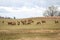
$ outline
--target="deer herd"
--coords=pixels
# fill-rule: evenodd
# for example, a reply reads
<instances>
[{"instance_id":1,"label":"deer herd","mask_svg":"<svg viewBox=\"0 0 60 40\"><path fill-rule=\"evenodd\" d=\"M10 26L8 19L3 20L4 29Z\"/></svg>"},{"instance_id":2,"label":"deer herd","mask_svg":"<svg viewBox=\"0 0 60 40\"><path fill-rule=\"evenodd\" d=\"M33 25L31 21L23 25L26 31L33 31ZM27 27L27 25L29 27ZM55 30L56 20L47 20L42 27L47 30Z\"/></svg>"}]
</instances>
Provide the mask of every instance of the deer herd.
<instances>
[{"instance_id":1,"label":"deer herd","mask_svg":"<svg viewBox=\"0 0 60 40\"><path fill-rule=\"evenodd\" d=\"M33 24L35 22L31 19L27 20L21 20L16 22L14 21L8 21L7 24L10 25L19 25L23 24L24 25ZM36 24L40 24L45 23L47 22L43 20L44 21L40 21L36 22ZM57 20L55 20L54 23L59 23L59 21ZM3 24L5 21L2 21Z\"/></svg>"}]
</instances>

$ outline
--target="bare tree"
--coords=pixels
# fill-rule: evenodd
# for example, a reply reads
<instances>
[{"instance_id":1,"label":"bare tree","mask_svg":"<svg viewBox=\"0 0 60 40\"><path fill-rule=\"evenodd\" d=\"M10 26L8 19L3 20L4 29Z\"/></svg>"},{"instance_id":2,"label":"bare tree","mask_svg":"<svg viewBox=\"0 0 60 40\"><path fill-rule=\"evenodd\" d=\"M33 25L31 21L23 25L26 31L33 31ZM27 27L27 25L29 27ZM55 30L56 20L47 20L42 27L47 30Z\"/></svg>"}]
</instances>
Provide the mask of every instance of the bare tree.
<instances>
[{"instance_id":1,"label":"bare tree","mask_svg":"<svg viewBox=\"0 0 60 40\"><path fill-rule=\"evenodd\" d=\"M43 15L46 16L60 16L60 12L59 12L57 7L53 6L49 7L48 8L44 13Z\"/></svg>"}]
</instances>

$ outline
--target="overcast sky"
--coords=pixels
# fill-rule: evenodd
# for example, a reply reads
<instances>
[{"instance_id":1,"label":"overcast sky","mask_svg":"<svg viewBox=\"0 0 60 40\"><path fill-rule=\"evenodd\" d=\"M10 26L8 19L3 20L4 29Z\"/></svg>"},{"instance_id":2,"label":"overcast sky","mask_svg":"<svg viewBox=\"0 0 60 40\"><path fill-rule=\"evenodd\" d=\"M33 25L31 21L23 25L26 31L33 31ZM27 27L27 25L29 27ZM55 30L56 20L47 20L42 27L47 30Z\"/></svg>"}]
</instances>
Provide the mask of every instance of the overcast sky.
<instances>
[{"instance_id":1,"label":"overcast sky","mask_svg":"<svg viewBox=\"0 0 60 40\"><path fill-rule=\"evenodd\" d=\"M17 18L22 18L35 17L43 16L43 12L47 9L46 8L52 5L55 5L60 7L60 0L0 0L0 16L9 17L14 17L15 16Z\"/></svg>"}]
</instances>

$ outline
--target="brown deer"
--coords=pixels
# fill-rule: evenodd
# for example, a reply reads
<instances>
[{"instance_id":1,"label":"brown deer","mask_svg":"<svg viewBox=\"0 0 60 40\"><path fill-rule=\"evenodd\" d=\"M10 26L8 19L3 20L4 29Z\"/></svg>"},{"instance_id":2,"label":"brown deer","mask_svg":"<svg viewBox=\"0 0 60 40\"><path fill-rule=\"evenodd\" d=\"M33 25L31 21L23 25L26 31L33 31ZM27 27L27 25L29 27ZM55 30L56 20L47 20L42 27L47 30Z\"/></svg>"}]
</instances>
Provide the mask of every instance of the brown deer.
<instances>
[{"instance_id":1,"label":"brown deer","mask_svg":"<svg viewBox=\"0 0 60 40\"><path fill-rule=\"evenodd\" d=\"M46 21L41 21L42 23L46 23Z\"/></svg>"},{"instance_id":2,"label":"brown deer","mask_svg":"<svg viewBox=\"0 0 60 40\"><path fill-rule=\"evenodd\" d=\"M55 23L59 23L56 19L55 22Z\"/></svg>"},{"instance_id":3,"label":"brown deer","mask_svg":"<svg viewBox=\"0 0 60 40\"><path fill-rule=\"evenodd\" d=\"M20 25L20 23L21 22L17 21L17 24Z\"/></svg>"},{"instance_id":4,"label":"brown deer","mask_svg":"<svg viewBox=\"0 0 60 40\"><path fill-rule=\"evenodd\" d=\"M37 22L37 24L41 24L41 22Z\"/></svg>"},{"instance_id":5,"label":"brown deer","mask_svg":"<svg viewBox=\"0 0 60 40\"><path fill-rule=\"evenodd\" d=\"M21 21L22 24L25 25L26 24L26 20Z\"/></svg>"},{"instance_id":6,"label":"brown deer","mask_svg":"<svg viewBox=\"0 0 60 40\"><path fill-rule=\"evenodd\" d=\"M16 22L8 22L8 25L16 25Z\"/></svg>"}]
</instances>

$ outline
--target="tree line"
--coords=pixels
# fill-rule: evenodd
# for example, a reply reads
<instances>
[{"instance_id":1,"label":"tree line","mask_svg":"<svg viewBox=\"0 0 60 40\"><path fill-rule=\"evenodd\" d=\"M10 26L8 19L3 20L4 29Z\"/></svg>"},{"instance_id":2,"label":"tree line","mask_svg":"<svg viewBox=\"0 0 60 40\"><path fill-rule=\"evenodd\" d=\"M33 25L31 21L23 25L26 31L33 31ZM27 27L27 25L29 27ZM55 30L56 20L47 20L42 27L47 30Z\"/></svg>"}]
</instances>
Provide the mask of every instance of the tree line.
<instances>
[{"instance_id":1,"label":"tree line","mask_svg":"<svg viewBox=\"0 0 60 40\"><path fill-rule=\"evenodd\" d=\"M12 17L4 17L0 16L0 18L7 19L16 19L16 17L10 18Z\"/></svg>"}]
</instances>

